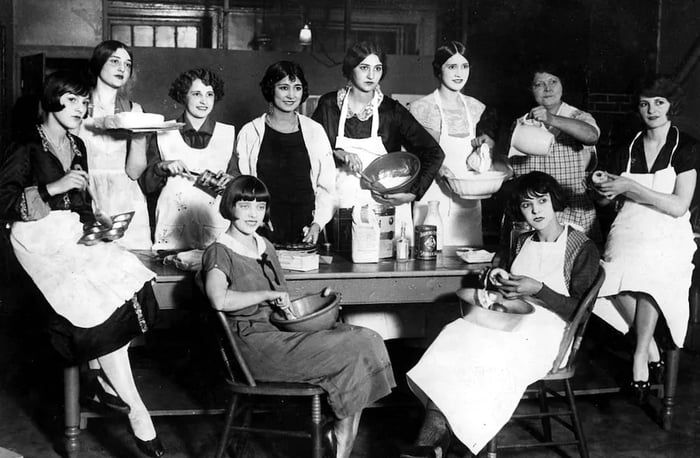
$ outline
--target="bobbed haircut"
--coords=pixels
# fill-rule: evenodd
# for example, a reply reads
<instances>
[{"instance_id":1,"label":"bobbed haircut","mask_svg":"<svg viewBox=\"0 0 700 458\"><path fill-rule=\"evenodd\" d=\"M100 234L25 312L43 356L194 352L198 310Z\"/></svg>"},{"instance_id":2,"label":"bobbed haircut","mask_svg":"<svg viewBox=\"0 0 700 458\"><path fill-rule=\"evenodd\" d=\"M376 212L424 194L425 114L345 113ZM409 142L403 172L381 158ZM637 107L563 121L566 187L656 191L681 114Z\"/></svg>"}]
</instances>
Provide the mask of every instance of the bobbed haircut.
<instances>
[{"instance_id":1,"label":"bobbed haircut","mask_svg":"<svg viewBox=\"0 0 700 458\"><path fill-rule=\"evenodd\" d=\"M95 85L104 65L111 56L115 52L119 49L124 49L129 56L132 62L132 75L134 61L132 52L128 46L121 41L113 40L106 40L97 45L94 49L88 65L88 70L92 84Z\"/></svg>"},{"instance_id":2,"label":"bobbed haircut","mask_svg":"<svg viewBox=\"0 0 700 458\"><path fill-rule=\"evenodd\" d=\"M264 218L265 223L269 220L270 210L270 194L265 184L259 178L249 175L241 175L232 180L226 187L223 193L219 208L221 215L229 221L234 221L234 212L235 206L238 201L253 201L264 202L268 204Z\"/></svg>"},{"instance_id":3,"label":"bobbed haircut","mask_svg":"<svg viewBox=\"0 0 700 458\"><path fill-rule=\"evenodd\" d=\"M464 44L458 41L450 41L437 48L432 62L433 72L435 77L440 77L442 70L442 65L453 56L458 54L463 56L468 62L467 50Z\"/></svg>"},{"instance_id":4,"label":"bobbed haircut","mask_svg":"<svg viewBox=\"0 0 700 458\"><path fill-rule=\"evenodd\" d=\"M303 91L302 93L301 104L307 99L309 94L308 83L305 77L301 66L295 62L289 61L279 61L269 66L259 84L261 88L262 94L267 102L272 102L274 98L274 87L276 83L287 77L292 81L299 81L302 85Z\"/></svg>"},{"instance_id":5,"label":"bobbed haircut","mask_svg":"<svg viewBox=\"0 0 700 458\"><path fill-rule=\"evenodd\" d=\"M61 70L51 74L45 79L44 83L42 96L40 101L42 110L46 113L59 112L66 107L60 103L60 99L64 94L69 93L81 96L88 97L91 89L89 82L79 73L70 71Z\"/></svg>"},{"instance_id":6,"label":"bobbed haircut","mask_svg":"<svg viewBox=\"0 0 700 458\"><path fill-rule=\"evenodd\" d=\"M207 68L194 68L183 72L173 81L169 90L168 95L175 101L181 104L186 104L186 97L194 81L198 79L206 86L211 86L215 95L215 101L221 100L224 95L224 83L220 76L215 72Z\"/></svg>"},{"instance_id":7,"label":"bobbed haircut","mask_svg":"<svg viewBox=\"0 0 700 458\"><path fill-rule=\"evenodd\" d=\"M367 57L372 54L376 55L379 59L383 66L383 70L380 82L386 75L388 70L386 54L380 46L373 42L366 41L362 41L354 44L348 49L345 55L342 66L342 73L349 81L351 78L353 69L357 66Z\"/></svg>"},{"instance_id":8,"label":"bobbed haircut","mask_svg":"<svg viewBox=\"0 0 700 458\"><path fill-rule=\"evenodd\" d=\"M671 105L667 116L675 116L681 114L684 96L682 88L673 78L668 75L659 74L644 79L637 83L637 89L633 99L637 106L641 97L663 97L667 99Z\"/></svg>"},{"instance_id":9,"label":"bobbed haircut","mask_svg":"<svg viewBox=\"0 0 700 458\"><path fill-rule=\"evenodd\" d=\"M548 73L557 77L561 83L564 90L568 79L568 71L565 65L559 61L543 59L535 62L532 64L528 73L530 79L526 82L531 90L534 78L537 73Z\"/></svg>"},{"instance_id":10,"label":"bobbed haircut","mask_svg":"<svg viewBox=\"0 0 700 458\"><path fill-rule=\"evenodd\" d=\"M523 221L524 217L520 209L520 204L524 200L549 194L554 211L558 212L562 211L566 208L568 203L564 190L557 180L550 175L539 171L534 171L516 178L514 182L508 202L507 208L511 218L517 221Z\"/></svg>"}]
</instances>

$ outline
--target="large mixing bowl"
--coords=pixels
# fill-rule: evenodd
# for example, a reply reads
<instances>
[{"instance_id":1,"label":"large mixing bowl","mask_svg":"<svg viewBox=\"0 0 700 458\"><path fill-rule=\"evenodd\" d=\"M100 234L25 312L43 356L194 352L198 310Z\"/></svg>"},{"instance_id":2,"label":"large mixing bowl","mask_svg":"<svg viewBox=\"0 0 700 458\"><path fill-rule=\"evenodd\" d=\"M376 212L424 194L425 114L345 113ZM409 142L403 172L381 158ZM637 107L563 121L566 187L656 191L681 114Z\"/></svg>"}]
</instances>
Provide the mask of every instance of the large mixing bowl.
<instances>
[{"instance_id":1,"label":"large mixing bowl","mask_svg":"<svg viewBox=\"0 0 700 458\"><path fill-rule=\"evenodd\" d=\"M364 174L374 183L381 185L381 187L373 186L364 179L361 180L362 188L380 191L384 194L388 194L408 192L420 173L421 166L419 158L409 152L392 152L378 157L371 162L364 170Z\"/></svg>"},{"instance_id":2,"label":"large mixing bowl","mask_svg":"<svg viewBox=\"0 0 700 458\"><path fill-rule=\"evenodd\" d=\"M281 330L291 332L302 332L317 331L331 329L336 326L340 308L341 294L336 292L331 292L324 297L323 291L318 293L304 296L292 301L290 307L293 314L299 318L287 319L278 311L273 312L270 316L270 321Z\"/></svg>"},{"instance_id":3,"label":"large mixing bowl","mask_svg":"<svg viewBox=\"0 0 700 458\"><path fill-rule=\"evenodd\" d=\"M480 305L480 301L479 290L472 288L463 288L456 292L465 313L463 319L480 326L492 329L510 332L514 330L522 320L526 316L534 312L534 308L532 304L519 299L512 299L498 298L497 303L502 307L496 307L492 309L485 308Z\"/></svg>"}]
</instances>

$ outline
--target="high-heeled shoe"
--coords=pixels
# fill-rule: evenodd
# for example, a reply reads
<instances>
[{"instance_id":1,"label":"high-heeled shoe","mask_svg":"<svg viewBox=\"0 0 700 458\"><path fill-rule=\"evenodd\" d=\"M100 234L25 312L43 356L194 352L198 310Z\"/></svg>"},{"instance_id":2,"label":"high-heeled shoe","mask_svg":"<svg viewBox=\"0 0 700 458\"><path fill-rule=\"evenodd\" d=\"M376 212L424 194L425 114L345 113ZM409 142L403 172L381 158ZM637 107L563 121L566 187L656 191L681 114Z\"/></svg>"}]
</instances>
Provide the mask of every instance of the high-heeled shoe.
<instances>
[{"instance_id":1,"label":"high-heeled shoe","mask_svg":"<svg viewBox=\"0 0 700 458\"><path fill-rule=\"evenodd\" d=\"M87 383L81 394L81 400L84 405L97 408L104 407L111 409L123 414L129 414L131 409L122 399L118 397L106 392L98 379L99 370L91 370L98 374L91 374Z\"/></svg>"},{"instance_id":2,"label":"high-heeled shoe","mask_svg":"<svg viewBox=\"0 0 700 458\"><path fill-rule=\"evenodd\" d=\"M158 458L165 455L165 450L161 441L157 436L153 439L146 441L144 441L135 436L134 437L135 441L138 448L144 454L154 458Z\"/></svg>"},{"instance_id":3,"label":"high-heeled shoe","mask_svg":"<svg viewBox=\"0 0 700 458\"><path fill-rule=\"evenodd\" d=\"M653 383L658 384L663 384L665 381L665 363L663 359L658 360L660 361L651 361L648 363L649 371L649 378Z\"/></svg>"},{"instance_id":4,"label":"high-heeled shoe","mask_svg":"<svg viewBox=\"0 0 700 458\"><path fill-rule=\"evenodd\" d=\"M648 400L650 392L650 385L649 381L632 381L629 388L632 399L637 405L641 406L645 404Z\"/></svg>"}]
</instances>

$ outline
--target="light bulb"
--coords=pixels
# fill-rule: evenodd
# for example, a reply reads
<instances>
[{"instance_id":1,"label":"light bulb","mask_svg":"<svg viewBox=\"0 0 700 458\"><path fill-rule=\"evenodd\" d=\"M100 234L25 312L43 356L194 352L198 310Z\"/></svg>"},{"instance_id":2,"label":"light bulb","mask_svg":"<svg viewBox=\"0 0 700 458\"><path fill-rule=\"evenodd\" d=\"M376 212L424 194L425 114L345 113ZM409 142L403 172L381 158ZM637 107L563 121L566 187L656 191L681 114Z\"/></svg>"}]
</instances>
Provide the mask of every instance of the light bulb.
<instances>
[{"instance_id":1,"label":"light bulb","mask_svg":"<svg viewBox=\"0 0 700 458\"><path fill-rule=\"evenodd\" d=\"M303 46L307 46L311 45L312 39L312 33L308 25L309 24L305 24L301 30L300 28L299 37L299 43Z\"/></svg>"}]
</instances>

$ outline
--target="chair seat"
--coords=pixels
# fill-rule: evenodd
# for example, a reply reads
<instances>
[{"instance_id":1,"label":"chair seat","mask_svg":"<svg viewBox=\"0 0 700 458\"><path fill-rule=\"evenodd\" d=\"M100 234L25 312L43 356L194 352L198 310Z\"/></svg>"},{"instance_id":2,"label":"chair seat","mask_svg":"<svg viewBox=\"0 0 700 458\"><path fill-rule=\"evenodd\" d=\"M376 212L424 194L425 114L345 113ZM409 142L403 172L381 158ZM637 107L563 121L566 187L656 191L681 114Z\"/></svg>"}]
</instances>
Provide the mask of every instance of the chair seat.
<instances>
[{"instance_id":1,"label":"chair seat","mask_svg":"<svg viewBox=\"0 0 700 458\"><path fill-rule=\"evenodd\" d=\"M251 386L245 383L233 382L228 379L227 383L230 390L235 393L252 395L277 396L305 397L325 394L325 392L320 386L311 384L303 383L275 382L256 382L256 386Z\"/></svg>"},{"instance_id":2,"label":"chair seat","mask_svg":"<svg viewBox=\"0 0 700 458\"><path fill-rule=\"evenodd\" d=\"M551 371L545 376L540 380L544 380L548 381L553 380L558 380L571 379L575 374L575 367L568 367L566 368L562 368L556 371Z\"/></svg>"}]
</instances>

